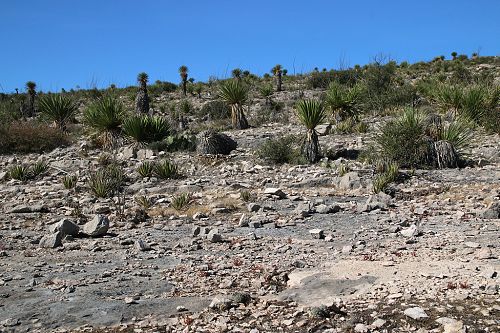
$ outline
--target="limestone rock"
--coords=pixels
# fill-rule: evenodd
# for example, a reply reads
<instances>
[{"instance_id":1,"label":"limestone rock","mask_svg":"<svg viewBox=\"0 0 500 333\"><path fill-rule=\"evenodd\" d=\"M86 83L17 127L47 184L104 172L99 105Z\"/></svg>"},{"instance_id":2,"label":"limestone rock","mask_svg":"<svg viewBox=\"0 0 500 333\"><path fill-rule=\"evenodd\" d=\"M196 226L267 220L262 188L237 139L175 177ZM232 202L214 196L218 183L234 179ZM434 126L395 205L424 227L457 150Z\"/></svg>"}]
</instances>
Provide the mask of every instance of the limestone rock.
<instances>
[{"instance_id":1,"label":"limestone rock","mask_svg":"<svg viewBox=\"0 0 500 333\"><path fill-rule=\"evenodd\" d=\"M96 215L93 219L85 224L83 228L83 232L88 235L92 237L98 237L102 236L106 234L109 228L109 220L107 216L103 215Z\"/></svg>"}]
</instances>

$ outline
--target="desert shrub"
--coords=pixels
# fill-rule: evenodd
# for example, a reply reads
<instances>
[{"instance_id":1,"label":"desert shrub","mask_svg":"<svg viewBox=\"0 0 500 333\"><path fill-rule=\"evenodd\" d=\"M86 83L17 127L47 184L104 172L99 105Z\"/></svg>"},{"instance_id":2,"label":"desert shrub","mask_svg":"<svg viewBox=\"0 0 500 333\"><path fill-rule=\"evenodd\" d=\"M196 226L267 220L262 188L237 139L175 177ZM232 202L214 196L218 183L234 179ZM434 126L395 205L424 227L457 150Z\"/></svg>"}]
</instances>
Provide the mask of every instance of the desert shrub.
<instances>
[{"instance_id":1,"label":"desert shrub","mask_svg":"<svg viewBox=\"0 0 500 333\"><path fill-rule=\"evenodd\" d=\"M283 123L287 123L291 120L288 114L284 112L282 112L284 108L284 102L279 102L271 101L262 107L256 114L251 117L251 121L254 126L258 126L262 125L276 122Z\"/></svg>"},{"instance_id":2,"label":"desert shrub","mask_svg":"<svg viewBox=\"0 0 500 333\"><path fill-rule=\"evenodd\" d=\"M154 174L158 177L162 179L174 179L179 177L180 176L178 168L175 164L167 160L163 160L163 161L155 163L154 168Z\"/></svg>"},{"instance_id":3,"label":"desert shrub","mask_svg":"<svg viewBox=\"0 0 500 333\"><path fill-rule=\"evenodd\" d=\"M390 162L386 164L383 172L375 176L373 180L372 189L374 193L378 193L385 190L389 184L395 181L399 173L399 165L394 162Z\"/></svg>"},{"instance_id":4,"label":"desert shrub","mask_svg":"<svg viewBox=\"0 0 500 333\"><path fill-rule=\"evenodd\" d=\"M176 84L170 82L157 80L154 84L148 86L148 90L150 94L154 96L158 96L162 93L166 93L175 92L177 88Z\"/></svg>"},{"instance_id":5,"label":"desert shrub","mask_svg":"<svg viewBox=\"0 0 500 333\"><path fill-rule=\"evenodd\" d=\"M256 195L250 191L248 190L241 190L240 193L240 197L242 201L247 202L252 202L256 200Z\"/></svg>"},{"instance_id":6,"label":"desert shrub","mask_svg":"<svg viewBox=\"0 0 500 333\"><path fill-rule=\"evenodd\" d=\"M192 195L188 193L182 193L173 197L171 203L171 207L178 211L180 211L184 210L188 207L191 202L192 198Z\"/></svg>"},{"instance_id":7,"label":"desert shrub","mask_svg":"<svg viewBox=\"0 0 500 333\"><path fill-rule=\"evenodd\" d=\"M287 135L289 136L284 136L274 139L270 139L263 143L259 148L257 152L258 156L264 160L270 163L275 164L305 164L306 162L301 153L300 148L300 142L304 140L294 135Z\"/></svg>"},{"instance_id":8,"label":"desert shrub","mask_svg":"<svg viewBox=\"0 0 500 333\"><path fill-rule=\"evenodd\" d=\"M64 185L65 189L71 189L76 187L77 180L77 176L73 175L67 175L62 178L63 187Z\"/></svg>"},{"instance_id":9,"label":"desert shrub","mask_svg":"<svg viewBox=\"0 0 500 333\"><path fill-rule=\"evenodd\" d=\"M463 152L472 138L471 126L469 122L458 119L446 125L442 126L439 120L435 131L429 129L434 129L435 123L428 121L421 112L411 108L407 108L401 116L385 123L376 138L376 142L379 148L380 157L393 161L404 167L449 167L456 166L463 156ZM443 157L449 158L449 163L441 163Z\"/></svg>"},{"instance_id":10,"label":"desert shrub","mask_svg":"<svg viewBox=\"0 0 500 333\"><path fill-rule=\"evenodd\" d=\"M207 120L215 120L226 119L231 116L231 110L227 104L223 102L218 100L213 100L215 101L210 101L204 104L200 110L197 114L200 117Z\"/></svg>"},{"instance_id":11,"label":"desert shrub","mask_svg":"<svg viewBox=\"0 0 500 333\"><path fill-rule=\"evenodd\" d=\"M357 118L359 114L360 110L360 105L359 107L361 90L360 86L346 87L335 82L331 83L326 94L326 98L325 100L327 107L329 107L337 121L343 120L347 118Z\"/></svg>"},{"instance_id":12,"label":"desert shrub","mask_svg":"<svg viewBox=\"0 0 500 333\"><path fill-rule=\"evenodd\" d=\"M155 165L154 163L149 161L146 161L142 163L141 164L136 170L143 178L150 177L152 176L154 171Z\"/></svg>"},{"instance_id":13,"label":"desert shrub","mask_svg":"<svg viewBox=\"0 0 500 333\"><path fill-rule=\"evenodd\" d=\"M368 132L369 127L367 123L353 118L347 118L337 123L335 127L335 132L339 134L364 133Z\"/></svg>"},{"instance_id":14,"label":"desert shrub","mask_svg":"<svg viewBox=\"0 0 500 333\"><path fill-rule=\"evenodd\" d=\"M125 115L124 106L118 99L108 96L97 99L84 111L84 123L92 129L94 135L103 146L108 147L113 146L116 142L116 140L120 133L123 120Z\"/></svg>"},{"instance_id":15,"label":"desert shrub","mask_svg":"<svg viewBox=\"0 0 500 333\"><path fill-rule=\"evenodd\" d=\"M8 124L0 124L0 154L20 153L20 154L49 152L58 147L65 146L70 143L69 137L55 128L50 127L45 124L34 122L23 122L15 121Z\"/></svg>"},{"instance_id":16,"label":"desert shrub","mask_svg":"<svg viewBox=\"0 0 500 333\"><path fill-rule=\"evenodd\" d=\"M66 130L66 126L67 122L71 120L77 110L77 106L70 97L60 94L52 94L41 97L39 101L39 110L42 117L46 119L55 123L57 127L61 130Z\"/></svg>"},{"instance_id":17,"label":"desert shrub","mask_svg":"<svg viewBox=\"0 0 500 333\"><path fill-rule=\"evenodd\" d=\"M318 88L326 89L331 83L335 82L343 85L347 85L352 86L358 82L362 74L360 68L355 68L353 69L324 71L325 72L313 72L309 77L306 83L308 87L313 89Z\"/></svg>"},{"instance_id":18,"label":"desert shrub","mask_svg":"<svg viewBox=\"0 0 500 333\"><path fill-rule=\"evenodd\" d=\"M150 144L149 146L152 150L159 151L175 152L178 151L196 151L196 139L195 135L185 133L181 134L177 133L177 134L170 135L161 141L157 141Z\"/></svg>"},{"instance_id":19,"label":"desert shrub","mask_svg":"<svg viewBox=\"0 0 500 333\"><path fill-rule=\"evenodd\" d=\"M94 196L104 198L112 196L119 191L124 181L125 177L124 171L120 166L115 164L112 164L107 166L91 172L89 177L88 184L90 190Z\"/></svg>"},{"instance_id":20,"label":"desert shrub","mask_svg":"<svg viewBox=\"0 0 500 333\"><path fill-rule=\"evenodd\" d=\"M123 133L137 143L149 143L163 140L166 137L170 134L170 127L167 121L163 118L157 116L139 115L128 117L123 123Z\"/></svg>"},{"instance_id":21,"label":"desert shrub","mask_svg":"<svg viewBox=\"0 0 500 333\"><path fill-rule=\"evenodd\" d=\"M422 114L414 109L408 107L399 118L389 121L383 125L379 134L376 138L376 141L379 146L384 157L394 161L405 167L415 167L424 164L428 156L429 150L429 143L424 134L425 133L424 118Z\"/></svg>"}]
</instances>

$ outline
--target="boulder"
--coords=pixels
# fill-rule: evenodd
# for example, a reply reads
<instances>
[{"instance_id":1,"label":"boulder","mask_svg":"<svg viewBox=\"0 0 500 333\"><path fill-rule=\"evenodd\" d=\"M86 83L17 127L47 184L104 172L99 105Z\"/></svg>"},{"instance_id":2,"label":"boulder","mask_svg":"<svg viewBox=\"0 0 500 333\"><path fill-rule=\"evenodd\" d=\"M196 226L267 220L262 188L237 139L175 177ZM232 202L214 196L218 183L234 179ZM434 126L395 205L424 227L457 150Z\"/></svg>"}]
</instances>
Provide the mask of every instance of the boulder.
<instances>
[{"instance_id":1,"label":"boulder","mask_svg":"<svg viewBox=\"0 0 500 333\"><path fill-rule=\"evenodd\" d=\"M39 243L39 246L43 248L54 248L62 246L62 240L63 236L62 232L58 231L56 232L42 237Z\"/></svg>"},{"instance_id":2,"label":"boulder","mask_svg":"<svg viewBox=\"0 0 500 333\"><path fill-rule=\"evenodd\" d=\"M64 235L66 235L77 236L79 232L80 229L81 228L70 220L65 218L50 227L50 231L53 233L60 232Z\"/></svg>"},{"instance_id":3,"label":"boulder","mask_svg":"<svg viewBox=\"0 0 500 333\"><path fill-rule=\"evenodd\" d=\"M98 237L102 236L106 234L109 228L109 220L107 216L103 215L96 215L94 218L83 226L83 232L88 235L92 237Z\"/></svg>"}]
</instances>

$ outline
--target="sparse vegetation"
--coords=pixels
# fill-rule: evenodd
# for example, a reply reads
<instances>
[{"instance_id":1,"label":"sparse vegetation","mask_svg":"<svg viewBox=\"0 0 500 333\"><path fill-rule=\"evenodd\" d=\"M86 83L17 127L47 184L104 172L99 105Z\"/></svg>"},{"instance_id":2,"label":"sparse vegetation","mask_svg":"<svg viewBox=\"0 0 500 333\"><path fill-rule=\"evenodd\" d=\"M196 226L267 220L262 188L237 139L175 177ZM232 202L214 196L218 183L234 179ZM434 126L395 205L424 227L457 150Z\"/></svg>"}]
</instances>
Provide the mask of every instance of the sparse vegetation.
<instances>
[{"instance_id":1,"label":"sparse vegetation","mask_svg":"<svg viewBox=\"0 0 500 333\"><path fill-rule=\"evenodd\" d=\"M78 177L74 175L67 175L62 178L62 182L66 190L67 189L72 189L76 187Z\"/></svg>"},{"instance_id":2,"label":"sparse vegetation","mask_svg":"<svg viewBox=\"0 0 500 333\"><path fill-rule=\"evenodd\" d=\"M138 116L132 116L126 119L123 123L123 131L128 138L139 144L142 144L160 141L167 137L170 133L170 128L168 122L163 118L156 116L140 115Z\"/></svg>"},{"instance_id":3,"label":"sparse vegetation","mask_svg":"<svg viewBox=\"0 0 500 333\"><path fill-rule=\"evenodd\" d=\"M124 106L119 100L113 97L107 96L94 101L85 111L84 114L84 123L93 130L92 134L95 136L99 143L106 147L110 147L116 144L116 141L121 132L121 127L125 115Z\"/></svg>"},{"instance_id":4,"label":"sparse vegetation","mask_svg":"<svg viewBox=\"0 0 500 333\"><path fill-rule=\"evenodd\" d=\"M154 166L154 175L162 179L174 179L179 177L180 176L179 171L177 166L171 162L167 160L163 160L163 161L155 163Z\"/></svg>"},{"instance_id":5,"label":"sparse vegetation","mask_svg":"<svg viewBox=\"0 0 500 333\"><path fill-rule=\"evenodd\" d=\"M120 189L125 179L125 175L123 170L120 166L115 164L112 164L105 167L100 168L91 172L89 178L88 183L91 193L95 196L99 198L105 198L110 197L116 194Z\"/></svg>"},{"instance_id":6,"label":"sparse vegetation","mask_svg":"<svg viewBox=\"0 0 500 333\"><path fill-rule=\"evenodd\" d=\"M72 100L72 99L64 95L60 94L53 94L42 97L39 102L39 110L42 116L43 117L48 120L54 122L58 129L62 131L66 131L66 125L72 118L77 110L77 106Z\"/></svg>"}]
</instances>

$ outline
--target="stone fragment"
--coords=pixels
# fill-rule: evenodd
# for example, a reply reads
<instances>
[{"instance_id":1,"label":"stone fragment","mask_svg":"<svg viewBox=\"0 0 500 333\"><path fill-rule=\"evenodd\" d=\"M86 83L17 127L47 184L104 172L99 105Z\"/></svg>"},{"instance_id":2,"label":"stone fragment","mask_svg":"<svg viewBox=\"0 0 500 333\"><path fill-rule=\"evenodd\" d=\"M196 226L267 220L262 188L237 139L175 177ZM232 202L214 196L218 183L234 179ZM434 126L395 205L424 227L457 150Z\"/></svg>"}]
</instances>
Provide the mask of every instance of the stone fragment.
<instances>
[{"instance_id":1,"label":"stone fragment","mask_svg":"<svg viewBox=\"0 0 500 333\"><path fill-rule=\"evenodd\" d=\"M66 235L77 236L79 232L80 227L71 221L71 220L65 218L50 227L50 231L53 233L60 231L63 235Z\"/></svg>"},{"instance_id":2,"label":"stone fragment","mask_svg":"<svg viewBox=\"0 0 500 333\"><path fill-rule=\"evenodd\" d=\"M323 239L324 237L324 231L321 229L310 229L309 232L313 239Z\"/></svg>"},{"instance_id":3,"label":"stone fragment","mask_svg":"<svg viewBox=\"0 0 500 333\"><path fill-rule=\"evenodd\" d=\"M258 212L261 208L261 206L259 204L255 203L249 203L247 207L248 211L251 212Z\"/></svg>"},{"instance_id":4,"label":"stone fragment","mask_svg":"<svg viewBox=\"0 0 500 333\"><path fill-rule=\"evenodd\" d=\"M229 298L225 296L216 296L211 302L209 306L209 308L216 310L222 311L227 310L232 307L232 300Z\"/></svg>"},{"instance_id":5,"label":"stone fragment","mask_svg":"<svg viewBox=\"0 0 500 333\"><path fill-rule=\"evenodd\" d=\"M405 237L409 238L417 236L419 232L418 229L418 227L414 224L411 225L411 226L400 231L400 234Z\"/></svg>"},{"instance_id":6,"label":"stone fragment","mask_svg":"<svg viewBox=\"0 0 500 333\"><path fill-rule=\"evenodd\" d=\"M136 240L135 245L136 249L140 251L147 251L151 250L151 246L149 244L142 240Z\"/></svg>"},{"instance_id":7,"label":"stone fragment","mask_svg":"<svg viewBox=\"0 0 500 333\"><path fill-rule=\"evenodd\" d=\"M39 246L43 248L54 248L62 246L62 240L63 236L62 232L58 231L56 232L45 236L40 239Z\"/></svg>"},{"instance_id":8,"label":"stone fragment","mask_svg":"<svg viewBox=\"0 0 500 333\"><path fill-rule=\"evenodd\" d=\"M271 195L279 197L280 199L284 199L286 198L286 194L280 189L278 188L265 188L264 190L264 194L269 195Z\"/></svg>"},{"instance_id":9,"label":"stone fragment","mask_svg":"<svg viewBox=\"0 0 500 333\"><path fill-rule=\"evenodd\" d=\"M109 228L109 220L107 216L103 215L96 215L92 220L86 223L83 227L83 232L88 235L92 237L98 237L102 236L106 234Z\"/></svg>"},{"instance_id":10,"label":"stone fragment","mask_svg":"<svg viewBox=\"0 0 500 333\"><path fill-rule=\"evenodd\" d=\"M222 242L222 237L219 232L218 229L213 229L208 233L207 238L211 243L217 243Z\"/></svg>"},{"instance_id":11,"label":"stone fragment","mask_svg":"<svg viewBox=\"0 0 500 333\"><path fill-rule=\"evenodd\" d=\"M249 223L248 221L248 217L244 214L242 214L242 216L240 218L238 226L241 227L248 227Z\"/></svg>"},{"instance_id":12,"label":"stone fragment","mask_svg":"<svg viewBox=\"0 0 500 333\"><path fill-rule=\"evenodd\" d=\"M500 202L493 202L481 213L481 217L485 219L499 219L500 217Z\"/></svg>"},{"instance_id":13,"label":"stone fragment","mask_svg":"<svg viewBox=\"0 0 500 333\"><path fill-rule=\"evenodd\" d=\"M419 320L424 318L428 318L428 316L422 308L418 307L413 307L405 310L404 313L407 316L415 320Z\"/></svg>"}]
</instances>

